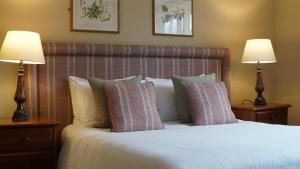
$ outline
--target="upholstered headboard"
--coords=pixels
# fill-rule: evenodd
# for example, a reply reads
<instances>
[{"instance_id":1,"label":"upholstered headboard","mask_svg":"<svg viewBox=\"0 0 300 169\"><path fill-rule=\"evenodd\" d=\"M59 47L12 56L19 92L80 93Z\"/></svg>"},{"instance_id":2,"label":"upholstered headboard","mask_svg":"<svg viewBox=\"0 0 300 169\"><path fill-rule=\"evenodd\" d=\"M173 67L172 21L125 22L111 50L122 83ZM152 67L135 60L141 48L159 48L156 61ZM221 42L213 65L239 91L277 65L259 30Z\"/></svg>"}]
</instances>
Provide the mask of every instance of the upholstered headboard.
<instances>
[{"instance_id":1,"label":"upholstered headboard","mask_svg":"<svg viewBox=\"0 0 300 169\"><path fill-rule=\"evenodd\" d=\"M84 78L95 77L106 79L122 78L127 76L138 75L159 78L168 78L172 75L192 76L204 73L216 73L217 79L225 82L230 94L230 61L229 50L225 48L190 47L168 46L155 46L133 45L112 45L90 44L62 43L43 43L46 64L37 66L31 65L26 68L26 85L27 99L26 108L31 117L47 117L59 120L65 124L72 123L72 111L68 80L70 74Z\"/></svg>"}]
</instances>

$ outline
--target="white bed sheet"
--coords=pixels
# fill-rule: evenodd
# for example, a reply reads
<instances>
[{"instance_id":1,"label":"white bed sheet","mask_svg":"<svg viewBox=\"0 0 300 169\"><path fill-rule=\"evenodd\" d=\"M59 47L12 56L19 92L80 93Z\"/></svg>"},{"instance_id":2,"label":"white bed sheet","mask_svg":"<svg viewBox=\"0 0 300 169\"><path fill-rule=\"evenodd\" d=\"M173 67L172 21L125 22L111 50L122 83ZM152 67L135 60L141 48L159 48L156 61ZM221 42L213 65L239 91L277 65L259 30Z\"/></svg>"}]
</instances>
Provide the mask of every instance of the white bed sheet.
<instances>
[{"instance_id":1,"label":"white bed sheet","mask_svg":"<svg viewBox=\"0 0 300 169\"><path fill-rule=\"evenodd\" d=\"M63 144L58 163L58 169L300 169L300 127L273 125L251 122L242 122L234 124L203 126L193 126L172 122L164 123L166 129L162 130L134 132L120 133L113 133L106 129L90 128L81 128L71 125L66 127L63 132Z\"/></svg>"}]
</instances>

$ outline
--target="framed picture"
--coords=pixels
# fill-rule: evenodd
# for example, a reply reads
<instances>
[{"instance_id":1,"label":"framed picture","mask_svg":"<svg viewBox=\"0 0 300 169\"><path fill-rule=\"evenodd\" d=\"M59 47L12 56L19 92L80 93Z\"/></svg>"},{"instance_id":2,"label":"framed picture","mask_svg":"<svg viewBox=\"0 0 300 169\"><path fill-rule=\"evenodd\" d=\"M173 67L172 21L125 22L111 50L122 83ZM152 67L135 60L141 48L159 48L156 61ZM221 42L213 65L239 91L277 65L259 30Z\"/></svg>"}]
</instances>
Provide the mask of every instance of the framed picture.
<instances>
[{"instance_id":1,"label":"framed picture","mask_svg":"<svg viewBox=\"0 0 300 169\"><path fill-rule=\"evenodd\" d=\"M98 32L119 33L119 0L71 0L71 30L74 31L83 31Z\"/></svg>"},{"instance_id":2,"label":"framed picture","mask_svg":"<svg viewBox=\"0 0 300 169\"><path fill-rule=\"evenodd\" d=\"M153 34L156 35L162 35L183 36L193 36L193 0L153 0Z\"/></svg>"}]
</instances>

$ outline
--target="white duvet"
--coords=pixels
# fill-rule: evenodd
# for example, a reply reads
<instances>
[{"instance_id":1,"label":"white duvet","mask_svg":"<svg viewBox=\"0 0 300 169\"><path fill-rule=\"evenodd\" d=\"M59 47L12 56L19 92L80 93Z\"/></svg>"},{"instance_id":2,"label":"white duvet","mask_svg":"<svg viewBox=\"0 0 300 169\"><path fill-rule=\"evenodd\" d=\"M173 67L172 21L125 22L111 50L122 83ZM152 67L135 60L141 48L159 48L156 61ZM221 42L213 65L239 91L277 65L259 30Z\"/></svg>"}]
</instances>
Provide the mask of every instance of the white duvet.
<instances>
[{"instance_id":1,"label":"white duvet","mask_svg":"<svg viewBox=\"0 0 300 169\"><path fill-rule=\"evenodd\" d=\"M169 122L164 124L166 129L162 130L121 133L113 133L108 130L93 128L79 128L71 125L65 128L63 132L63 144L58 163L58 169L300 169L300 127L272 125L250 122L242 122L234 124L203 126L192 126Z\"/></svg>"}]
</instances>

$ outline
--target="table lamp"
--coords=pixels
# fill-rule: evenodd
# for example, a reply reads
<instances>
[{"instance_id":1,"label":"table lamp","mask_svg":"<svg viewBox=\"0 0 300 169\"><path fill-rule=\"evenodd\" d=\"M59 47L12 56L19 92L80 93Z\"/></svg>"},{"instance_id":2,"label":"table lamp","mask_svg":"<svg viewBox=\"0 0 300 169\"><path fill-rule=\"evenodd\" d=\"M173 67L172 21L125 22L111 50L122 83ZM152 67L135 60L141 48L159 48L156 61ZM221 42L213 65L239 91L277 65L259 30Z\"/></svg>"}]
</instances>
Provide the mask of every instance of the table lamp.
<instances>
[{"instance_id":1,"label":"table lamp","mask_svg":"<svg viewBox=\"0 0 300 169\"><path fill-rule=\"evenodd\" d=\"M248 63L257 64L257 77L255 89L257 93L257 96L254 102L255 105L264 105L266 104L266 100L264 98L262 94L264 90L264 87L262 75L262 69L261 64L264 63L272 63L276 62L276 59L274 51L272 45L271 40L267 39L250 39L252 40L247 40L242 59L242 63Z\"/></svg>"},{"instance_id":2,"label":"table lamp","mask_svg":"<svg viewBox=\"0 0 300 169\"><path fill-rule=\"evenodd\" d=\"M39 33L24 31L8 31L4 40L0 53L0 61L4 62L19 63L18 72L18 78L16 92L14 98L15 102L17 103L17 107L13 115L12 121L26 121L29 117L24 108L24 104L26 100L24 85L24 68L23 64L43 64L45 63L43 51Z\"/></svg>"}]
</instances>

